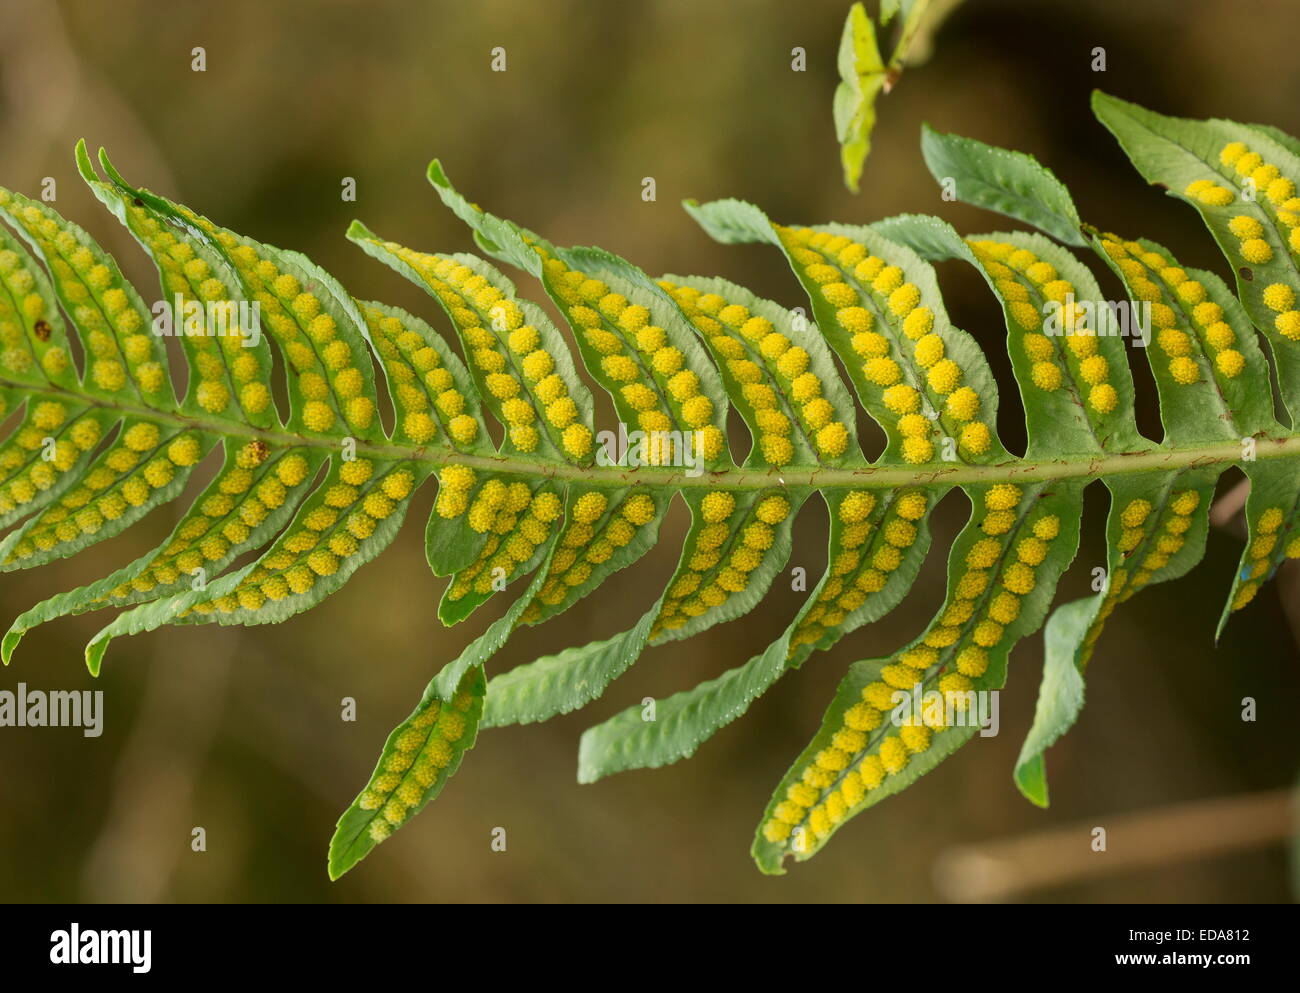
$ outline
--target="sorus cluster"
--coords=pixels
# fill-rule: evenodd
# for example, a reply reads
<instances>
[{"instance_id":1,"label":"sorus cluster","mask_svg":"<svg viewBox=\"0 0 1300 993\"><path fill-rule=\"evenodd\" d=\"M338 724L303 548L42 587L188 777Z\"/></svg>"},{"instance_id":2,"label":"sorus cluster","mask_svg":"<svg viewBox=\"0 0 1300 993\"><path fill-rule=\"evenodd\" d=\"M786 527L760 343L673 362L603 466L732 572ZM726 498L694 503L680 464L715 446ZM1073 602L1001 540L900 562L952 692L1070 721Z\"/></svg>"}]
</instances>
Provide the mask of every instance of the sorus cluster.
<instances>
[{"instance_id":1,"label":"sorus cluster","mask_svg":"<svg viewBox=\"0 0 1300 993\"><path fill-rule=\"evenodd\" d=\"M988 424L979 419L982 399L974 389L962 385L965 370L947 354L945 341L935 328L934 311L921 304L921 289L906 280L902 269L870 253L866 246L847 237L810 229L776 228L789 255L805 279L817 287L815 294L836 310L836 323L848 346L837 348L846 362L860 363L861 377L881 390L881 402L898 418L894 426L900 436L902 457L910 464L922 464L934 459L936 424L925 414L937 412L939 423L950 428L962 453L976 457L989 450L994 438Z\"/></svg>"},{"instance_id":2,"label":"sorus cluster","mask_svg":"<svg viewBox=\"0 0 1300 993\"><path fill-rule=\"evenodd\" d=\"M242 579L234 590L215 599L195 605L192 609L201 614L257 611L265 605L310 592L318 580L334 575L354 557L383 521L395 513L413 490L417 479L412 468L404 463L379 472L370 460L360 458L340 463L335 474L317 492L321 498L311 509L301 508L290 532L279 540ZM286 486L277 478L266 477L255 489L260 502L272 508L283 503L288 494Z\"/></svg>"},{"instance_id":3,"label":"sorus cluster","mask_svg":"<svg viewBox=\"0 0 1300 993\"><path fill-rule=\"evenodd\" d=\"M384 248L418 271L451 318L464 345L468 364L482 387L482 393L493 414L506 427L511 444L521 452L536 452L543 441L538 420L552 441L571 461L585 460L593 450L593 435L573 397L578 388L577 380L567 381L558 369L555 357L544 345L538 328L526 322L523 309L485 276L453 258L414 251L392 242L385 242Z\"/></svg>"},{"instance_id":4,"label":"sorus cluster","mask_svg":"<svg viewBox=\"0 0 1300 993\"><path fill-rule=\"evenodd\" d=\"M144 505L153 493L171 483L179 469L187 470L200 460L204 449L198 436L187 432L166 434L152 421L128 421L112 446L102 453L76 486L29 523L11 553L9 561L25 559L88 535L93 535L134 508ZM100 423L82 418L55 445L54 460L31 466L27 481L44 466L43 480L52 485L62 465L71 468L81 453L94 447L100 439ZM49 402L40 404L32 415L55 429L67 415L61 403ZM24 495L14 490L23 480L10 485L10 496Z\"/></svg>"},{"instance_id":5,"label":"sorus cluster","mask_svg":"<svg viewBox=\"0 0 1300 993\"><path fill-rule=\"evenodd\" d=\"M553 610L575 599L596 568L605 563L619 550L631 542L639 530L650 524L658 514L657 504L647 493L634 491L613 502L606 492L589 490L572 499L568 520L548 566L547 576L533 603L524 611L523 623L532 623L541 619L544 607Z\"/></svg>"},{"instance_id":6,"label":"sorus cluster","mask_svg":"<svg viewBox=\"0 0 1300 993\"><path fill-rule=\"evenodd\" d=\"M97 415L83 412L82 407L73 412L62 401L35 401L29 408L22 425L0 448L0 515L7 515L27 507L42 493L48 490L86 454L94 449L100 441L103 429ZM47 448L45 438L55 438L53 448Z\"/></svg>"},{"instance_id":7,"label":"sorus cluster","mask_svg":"<svg viewBox=\"0 0 1300 993\"><path fill-rule=\"evenodd\" d=\"M337 323L316 293L303 286L298 278L271 259L265 247L212 224L208 219L186 213L221 244L259 307L264 328L277 341L294 378L302 403L300 415L304 427L315 433L337 433L345 428L366 435L376 423L375 401L367 394L362 362L370 363L369 353L357 354L341 333ZM270 409L271 397L265 383L256 380L256 364L240 366L242 355L232 362L231 375L239 384L239 403L252 414ZM200 394L197 401L207 410L223 409L226 399L214 385L208 398ZM247 353L237 336L222 338L228 352ZM337 424L341 415L344 425Z\"/></svg>"},{"instance_id":8,"label":"sorus cluster","mask_svg":"<svg viewBox=\"0 0 1300 993\"><path fill-rule=\"evenodd\" d=\"M9 377L16 379L49 379L69 386L75 372L62 337L55 341L53 324L46 319L44 298L39 290L38 278L27 264L28 257L8 247L0 248L0 280L7 291L0 295L0 365Z\"/></svg>"},{"instance_id":9,"label":"sorus cluster","mask_svg":"<svg viewBox=\"0 0 1300 993\"><path fill-rule=\"evenodd\" d=\"M164 400L169 383L154 336L149 333L148 320L109 257L88 236L78 236L58 214L17 195L0 190L0 203L37 243L48 262L59 293L81 333L86 355L88 384L101 391L114 393L135 385L147 403ZM52 317L27 268L15 264L5 278L15 293L14 299L37 339L49 336L49 321ZM0 367L15 374L28 373L34 360L11 320L1 330ZM40 356L42 371L55 379L68 369L71 361L63 346L47 347ZM0 272L17 259L0 258Z\"/></svg>"},{"instance_id":10,"label":"sorus cluster","mask_svg":"<svg viewBox=\"0 0 1300 993\"><path fill-rule=\"evenodd\" d=\"M789 516L792 508L787 497L778 493L761 493L746 505L738 504L734 492L713 489L699 503L698 516L688 540L688 558L670 584L651 634L652 639L663 629L677 630L693 619L721 606L748 587L753 573L762 563L775 542L776 530Z\"/></svg>"},{"instance_id":11,"label":"sorus cluster","mask_svg":"<svg viewBox=\"0 0 1300 993\"><path fill-rule=\"evenodd\" d=\"M267 424L275 418L271 394L266 381L270 374L267 351L244 347L246 329L239 325L239 307L232 298L241 295L242 289L227 285L223 276L197 255L192 245L181 239L144 207L127 207L127 221L133 232L143 241L161 270L163 286L169 294L179 294L185 303L196 302L202 309L205 335L185 335L182 339L194 377L190 389L196 403L211 415L229 413L232 402L255 424ZM206 324L209 317L225 320L225 335ZM210 233L217 233L210 221L190 215ZM228 248L235 243L232 235L224 234Z\"/></svg>"},{"instance_id":12,"label":"sorus cluster","mask_svg":"<svg viewBox=\"0 0 1300 993\"><path fill-rule=\"evenodd\" d=\"M1192 516L1200 503L1200 494L1193 488L1171 493L1162 511L1157 511L1150 499L1142 497L1129 500L1120 511L1121 529L1117 545L1124 557L1125 566L1115 569L1109 580L1107 592L1097 616L1084 641L1084 651L1089 654L1100 635L1104 624L1117 605L1124 602L1149 584L1154 574L1167 566L1171 558L1183 548L1192 523Z\"/></svg>"},{"instance_id":13,"label":"sorus cluster","mask_svg":"<svg viewBox=\"0 0 1300 993\"><path fill-rule=\"evenodd\" d=\"M479 436L479 423L452 373L437 350L415 326L406 327L399 317L385 313L374 305L362 305L362 310L391 387L397 414L397 426L400 434L418 444L424 444L436 437L439 424L457 447L471 446Z\"/></svg>"},{"instance_id":14,"label":"sorus cluster","mask_svg":"<svg viewBox=\"0 0 1300 993\"><path fill-rule=\"evenodd\" d=\"M1300 340L1300 310L1296 310L1296 296L1292 286L1276 281L1264 287L1261 298L1265 306L1276 315L1273 319L1273 327L1285 337L1293 341ZM1256 218L1244 214L1233 217L1228 224L1229 231L1240 240L1243 257L1248 251L1262 262L1271 258L1271 249L1263 239L1264 227ZM1277 213L1278 220L1290 228L1289 244L1294 255L1300 256L1300 208L1300 197L1287 200L1288 209L1279 209Z\"/></svg>"},{"instance_id":15,"label":"sorus cluster","mask_svg":"<svg viewBox=\"0 0 1300 993\"><path fill-rule=\"evenodd\" d=\"M459 691L448 703L433 700L397 731L392 749L358 799L358 806L363 810L380 812L369 825L369 837L376 843L384 841L422 800L453 760L457 743L463 739L467 729L467 716L473 701L469 692Z\"/></svg>"},{"instance_id":16,"label":"sorus cluster","mask_svg":"<svg viewBox=\"0 0 1300 993\"><path fill-rule=\"evenodd\" d=\"M789 655L794 656L801 646L816 644L837 628L872 595L882 590L895 570L901 565L906 552L918 539L920 522L928 510L929 498L923 489L907 489L894 494L883 509L877 494L869 490L851 490L839 496L831 505L840 525L832 531L836 537L828 568L829 573L809 610L801 617L790 639Z\"/></svg>"},{"instance_id":17,"label":"sorus cluster","mask_svg":"<svg viewBox=\"0 0 1300 993\"><path fill-rule=\"evenodd\" d=\"M885 714L896 706L894 693L910 690L933 673L939 676L936 687L940 693L966 694L989 667L988 652L1002 640L1004 626L1019 616L1020 599L1035 587L1035 572L1060 530L1059 517L1042 513L1024 528L1028 532L1012 545L1009 536L1024 495L1019 487L1000 483L984 493L985 514L981 529L987 534L967 551L967 567L939 621L920 642L881 669L880 679L863 687L860 700L848 708L828 746L817 753L763 827L764 835L772 844L789 841L796 827L806 827L802 842L805 851L824 838L890 776L903 772L912 757L930 748L934 735L946 729L941 715L916 715L900 726L884 731ZM995 574L999 585L990 583Z\"/></svg>"},{"instance_id":18,"label":"sorus cluster","mask_svg":"<svg viewBox=\"0 0 1300 993\"><path fill-rule=\"evenodd\" d=\"M257 439L240 446L155 558L134 577L110 590L100 601L125 599L177 583L188 583L199 568L212 574L248 546L251 536L274 509L282 505L287 494L304 484L312 473L313 465L303 453L290 450L273 459L268 444ZM187 435L170 444L181 460L194 455L196 440Z\"/></svg>"},{"instance_id":19,"label":"sorus cluster","mask_svg":"<svg viewBox=\"0 0 1300 993\"><path fill-rule=\"evenodd\" d=\"M1054 266L1027 249L1004 242L980 240L968 244L994 283L996 290L1007 303L1015 324L1022 330L1019 345L1031 363L1030 376L1034 386L1046 392L1053 392L1073 386L1092 418L1114 412L1120 397L1112 381L1108 359L1099 353L1097 329L1088 325L1086 312L1078 301L1074 283L1060 277ZM1042 333L1043 313L1049 302L1059 303L1063 335L1056 340Z\"/></svg>"},{"instance_id":20,"label":"sorus cluster","mask_svg":"<svg viewBox=\"0 0 1300 993\"><path fill-rule=\"evenodd\" d=\"M701 431L703 442L702 456L708 463L717 460L725 451L725 440L719 425L723 415L705 393L698 373L688 368L686 357L680 348L672 344L664 327L653 322L649 308L610 290L608 284L571 267L539 245L533 246L543 261L543 277L547 286L565 310L575 332L599 359L587 363L593 376L614 396L622 409L634 411L636 426L650 436L647 454L650 464L672 464L672 440L654 433Z\"/></svg>"},{"instance_id":21,"label":"sorus cluster","mask_svg":"<svg viewBox=\"0 0 1300 993\"><path fill-rule=\"evenodd\" d=\"M1296 188L1292 180L1283 176L1275 165L1265 162L1260 154L1249 149L1244 143L1237 141L1226 144L1220 151L1220 164L1226 170L1231 170L1242 181L1249 179L1255 187L1254 201L1272 214L1291 254L1300 257L1300 197L1296 197ZM1262 265L1272 260L1274 252L1261 223L1246 213L1232 218L1228 228L1238 241L1238 252L1247 264ZM1279 313L1274 322L1277 330L1292 340L1300 340L1300 313L1290 306L1284 309L1274 306L1266 300L1266 304Z\"/></svg>"},{"instance_id":22,"label":"sorus cluster","mask_svg":"<svg viewBox=\"0 0 1300 993\"><path fill-rule=\"evenodd\" d=\"M493 592L493 582L496 577L514 578L549 535L552 527L563 511L562 499L553 491L543 487L533 490L523 481L508 482L499 478L491 478L481 487L470 506L468 520L473 530L489 535L472 565L457 573L446 594L450 601L459 601L472 592L487 597Z\"/></svg>"},{"instance_id":23,"label":"sorus cluster","mask_svg":"<svg viewBox=\"0 0 1300 993\"><path fill-rule=\"evenodd\" d=\"M1184 194L1197 200L1204 205L1220 207L1230 205L1237 198L1232 190L1210 179L1202 179L1191 182L1184 190Z\"/></svg>"},{"instance_id":24,"label":"sorus cluster","mask_svg":"<svg viewBox=\"0 0 1300 993\"><path fill-rule=\"evenodd\" d=\"M823 382L811 368L809 352L775 329L771 321L716 293L701 293L698 289L662 280L658 285L671 294L740 386L746 403L754 411L749 421L756 434L759 451L767 464L779 467L792 462L795 452L791 437L795 430L804 437L810 449L823 459L837 459L848 450L852 436L848 427L849 419L823 395Z\"/></svg>"},{"instance_id":25,"label":"sorus cluster","mask_svg":"<svg viewBox=\"0 0 1300 993\"><path fill-rule=\"evenodd\" d=\"M1186 271L1158 252L1149 250L1136 241L1121 242L1118 236L1107 234L1102 239L1103 250L1115 261L1133 295L1151 304L1151 322L1155 332L1155 343L1168 361L1168 371L1175 384L1190 385L1201 380L1201 365L1197 355L1202 352L1212 364L1215 374L1222 379L1234 379L1246 368L1245 357L1235 346L1237 336L1225 319L1224 309L1210 298L1204 283L1189 276ZM1163 287L1151 277L1158 277Z\"/></svg>"},{"instance_id":26,"label":"sorus cluster","mask_svg":"<svg viewBox=\"0 0 1300 993\"><path fill-rule=\"evenodd\" d=\"M1232 602L1232 610L1240 610L1254 598L1260 586L1267 578L1276 560L1281 557L1277 555L1279 544L1285 532L1293 527L1294 521L1288 522L1283 508L1274 506L1263 510L1255 520L1251 539L1246 551L1246 562L1243 566L1239 577L1240 581ZM1286 558L1300 558L1300 533L1290 538L1282 550Z\"/></svg>"}]
</instances>

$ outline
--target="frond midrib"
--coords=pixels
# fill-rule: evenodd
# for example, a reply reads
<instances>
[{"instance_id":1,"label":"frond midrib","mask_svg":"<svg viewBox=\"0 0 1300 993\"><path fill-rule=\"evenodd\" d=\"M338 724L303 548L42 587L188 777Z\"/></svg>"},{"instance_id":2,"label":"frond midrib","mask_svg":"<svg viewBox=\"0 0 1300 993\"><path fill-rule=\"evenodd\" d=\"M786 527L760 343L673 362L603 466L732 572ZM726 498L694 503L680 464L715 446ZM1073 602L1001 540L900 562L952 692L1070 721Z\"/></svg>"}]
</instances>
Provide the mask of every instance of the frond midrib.
<instances>
[{"instance_id":1,"label":"frond midrib","mask_svg":"<svg viewBox=\"0 0 1300 993\"><path fill-rule=\"evenodd\" d=\"M1212 444L1158 447L1142 450L1028 461L1019 459L995 464L954 464L915 468L907 466L865 466L839 469L807 466L760 470L739 468L689 475L678 467L622 467L582 466L547 460L532 460L513 455L477 455L440 447L372 443L357 439L355 453L384 461L412 461L436 467L457 464L492 472L509 473L573 482L610 485L640 484L676 490L702 487L753 490L777 487L849 487L886 488L911 486L1016 483L1093 477L1098 478L1174 469L1234 465L1243 461L1242 442L1235 440ZM67 401L227 437L256 438L275 445L337 450L343 438L298 435L284 430L262 429L218 418L206 419L172 411L115 402L110 399L56 387L46 387L0 378L0 388L35 397ZM1273 437L1264 435L1255 437L1256 461L1300 456L1300 434Z\"/></svg>"}]
</instances>

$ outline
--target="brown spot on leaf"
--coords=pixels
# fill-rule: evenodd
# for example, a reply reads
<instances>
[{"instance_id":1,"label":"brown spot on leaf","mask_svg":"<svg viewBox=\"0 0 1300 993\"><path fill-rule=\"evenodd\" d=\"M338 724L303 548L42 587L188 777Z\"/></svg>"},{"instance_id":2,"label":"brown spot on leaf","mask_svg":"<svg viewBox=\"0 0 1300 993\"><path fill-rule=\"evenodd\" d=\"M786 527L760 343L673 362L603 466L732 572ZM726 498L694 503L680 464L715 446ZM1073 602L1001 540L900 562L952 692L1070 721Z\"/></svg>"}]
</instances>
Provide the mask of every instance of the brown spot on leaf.
<instances>
[{"instance_id":1,"label":"brown spot on leaf","mask_svg":"<svg viewBox=\"0 0 1300 993\"><path fill-rule=\"evenodd\" d=\"M52 332L50 324L42 318L34 323L34 332L37 338L42 342L50 340Z\"/></svg>"}]
</instances>

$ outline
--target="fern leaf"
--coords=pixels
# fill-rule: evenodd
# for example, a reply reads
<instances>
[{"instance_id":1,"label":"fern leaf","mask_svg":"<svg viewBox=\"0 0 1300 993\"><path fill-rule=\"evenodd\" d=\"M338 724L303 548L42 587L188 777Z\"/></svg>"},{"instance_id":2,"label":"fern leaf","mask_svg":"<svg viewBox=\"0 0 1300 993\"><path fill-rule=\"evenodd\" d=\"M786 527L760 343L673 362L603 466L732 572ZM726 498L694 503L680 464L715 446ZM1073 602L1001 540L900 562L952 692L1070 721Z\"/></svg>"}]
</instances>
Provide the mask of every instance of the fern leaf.
<instances>
[{"instance_id":1,"label":"fern leaf","mask_svg":"<svg viewBox=\"0 0 1300 993\"><path fill-rule=\"evenodd\" d=\"M856 663L835 696L818 732L777 787L760 824L752 853L763 872L778 873L786 856L804 860L814 855L846 820L916 780L978 731L971 719L978 694L1003 686L1010 647L1040 626L1049 609L1057 580L1073 557L1077 544L1084 483L1073 482L1062 485L1021 487L1013 484L966 488L973 507L972 519L955 541L948 567L948 598L923 635L889 658Z\"/></svg>"},{"instance_id":2,"label":"fern leaf","mask_svg":"<svg viewBox=\"0 0 1300 993\"><path fill-rule=\"evenodd\" d=\"M417 314L356 298L309 259L223 228L189 208L129 184L101 151L98 170L81 144L76 163L92 191L155 262L167 308L150 307L89 235L42 204L0 189L0 287L0 401L10 426L0 446L0 572L76 554L178 496L200 465L214 473L158 549L19 615L0 644L7 664L26 630L60 616L118 607L85 652L95 674L112 639L169 624L275 624L315 606L394 540L418 487L438 477L424 542L431 571L449 579L436 614L450 626L503 593L509 602L481 636L432 675L417 707L388 737L371 778L341 817L329 853L330 877L347 872L441 791L482 729L565 714L597 698L646 651L751 614L788 563L796 514L817 493L830 516L827 568L778 639L748 662L648 707L632 706L582 735L579 780L684 759L789 671L900 603L930 550L929 514L953 488L964 492L973 514L949 551L947 596L931 623L898 651L852 665L811 742L773 792L752 849L763 872L813 856L848 819L920 777L979 730L978 703L1005 683L1011 647L1044 624L1058 579L1076 554L1085 487L1100 479L1110 492L1105 579L1094 596L1061 607L1047 624L1047 659L1035 720L1014 772L1024 795L1047 804L1046 753L1083 707L1086 671L1110 613L1145 587L1182 576L1203 557L1215 484L1233 466L1248 476L1247 539L1220 624L1246 606L1286 558L1300 557L1300 315L1298 142L1269 127L1171 119L1098 95L1095 107L1146 176L1197 208L1236 270L1236 290L1152 242L1102 232L1083 222L1065 186L1032 158L926 129L925 161L956 196L1037 226L1045 233L1001 232L964 237L940 219L905 215L865 226L786 227L740 200L686 207L717 240L767 243L783 252L810 305L790 310L721 278L669 275L657 280L610 251L562 247L466 201L435 160L427 177L485 254L538 280L578 346L497 267L474 254L416 252L354 223L347 235L364 251L423 288L446 316L466 358ZM517 629L550 621L649 551L675 498L691 512L676 570L656 599L626 630L488 677L487 664ZM951 258L974 265L997 300L1026 421L1026 453L1016 457L997 438L998 390L981 347L948 319L931 262ZM1138 434L1129 352L1139 348L1153 368L1165 435L1158 443ZM1118 308L1069 247L1090 247L1125 289ZM583 371L611 396L621 433L599 432ZM858 405L882 428L884 451L868 458L857 432ZM182 397L166 371L168 329L187 370ZM733 405L751 440L743 459L725 430ZM1270 401L1274 373L1291 425L1279 425ZM861 106L852 111L850 145L863 139ZM286 376L279 404L272 391L275 364ZM380 411L385 387L394 413L390 429Z\"/></svg>"}]
</instances>

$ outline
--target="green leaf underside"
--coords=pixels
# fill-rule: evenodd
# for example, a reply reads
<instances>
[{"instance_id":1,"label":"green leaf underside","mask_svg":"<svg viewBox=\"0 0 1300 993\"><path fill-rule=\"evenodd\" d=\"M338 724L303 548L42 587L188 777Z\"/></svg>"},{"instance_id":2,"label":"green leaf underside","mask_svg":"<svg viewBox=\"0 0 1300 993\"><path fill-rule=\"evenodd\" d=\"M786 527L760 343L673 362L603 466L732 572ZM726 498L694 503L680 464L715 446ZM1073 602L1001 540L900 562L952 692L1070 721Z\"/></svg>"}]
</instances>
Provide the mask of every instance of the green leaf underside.
<instances>
[{"instance_id":1,"label":"green leaf underside","mask_svg":"<svg viewBox=\"0 0 1300 993\"><path fill-rule=\"evenodd\" d=\"M196 467L215 470L158 549L20 614L0 645L6 664L26 631L50 619L106 607L125 608L86 647L95 674L113 637L171 624L280 622L321 602L394 539L417 489L436 475L438 490L424 534L431 571L449 579L437 616L452 625L503 593L508 605L477 639L432 677L416 710L390 734L370 781L340 818L328 858L331 879L348 871L441 791L482 728L543 720L595 701L647 650L747 616L786 572L795 515L815 492L830 513L827 568L778 639L745 664L668 698L630 707L581 736L579 780L679 761L736 718L783 674L899 604L930 549L929 514L956 487L974 508L949 554L947 597L931 624L898 652L851 665L815 737L774 791L752 848L763 872L812 856L851 816L908 786L977 732L954 713L910 721L885 703L891 691L991 692L1003 686L1012 646L1041 627L1078 544L1083 489L1100 478L1111 492L1105 579L1096 595L1061 607L1050 620L1039 705L1014 775L1030 800L1047 805L1046 752L1079 716L1087 666L1110 612L1148 585L1181 577L1203 557L1215 484L1235 464L1248 476L1247 544L1229 587L1219 630L1300 547L1300 445L1269 405L1274 374L1290 424L1300 406L1299 143L1268 126L1174 120L1098 94L1094 106L1143 174L1199 210L1235 272L1235 290L1148 240L1101 232L1082 222L1066 188L1032 158L926 129L925 161L957 198L1007 214L1074 248L1091 247L1123 288L1130 314L1155 314L1144 341L1128 335L1088 266L1041 234L1004 231L964 238L939 219L906 215L865 226L783 227L740 200L686 207L718 241L768 243L784 253L808 306L787 308L720 278L669 275L658 280L603 249L562 247L468 202L434 161L428 178L484 252L536 278L564 320L557 326L499 269L473 254L426 254L383 240L358 221L348 234L363 250L430 293L461 348L416 314L354 297L309 259L227 230L181 205L130 185L101 153L99 173L82 145L76 163L94 193L155 262L164 298L182 308L174 344L150 332L152 308L98 244L43 203L1 190L0 291L0 395L10 427L0 447L0 571L72 556L180 496ZM559 615L651 549L675 495L692 514L676 570L651 607L625 631L488 677L487 664L515 630ZM997 439L998 388L975 338L950 324L931 262L948 258L976 266L1000 305L1029 440L1022 460ZM837 123L853 182L883 71L870 22L857 7L848 27ZM606 391L626 428L668 432L667 441L605 459L586 378ZM1158 444L1137 433L1129 352L1141 348L1156 380L1165 435ZM873 460L858 447L858 405L883 429L885 448ZM725 429L733 406L752 439L743 460ZM169 354L188 366L183 396L167 373ZM261 305L259 326L238 305ZM486 417L503 426L495 445Z\"/></svg>"}]
</instances>

